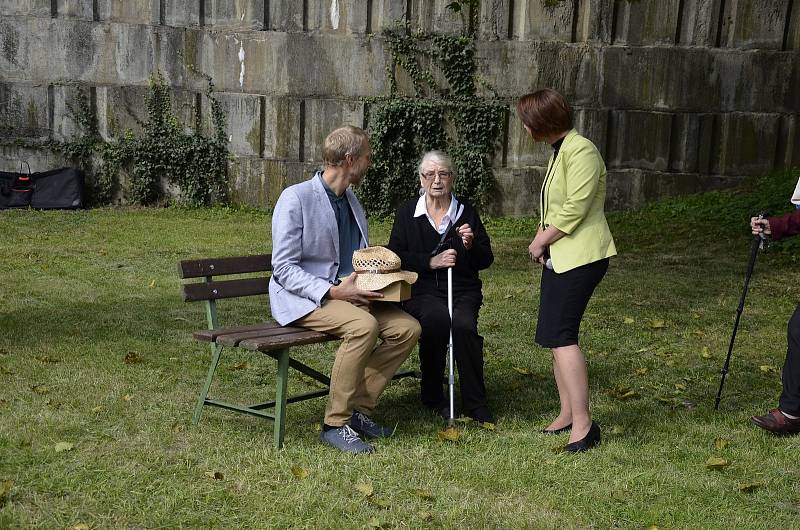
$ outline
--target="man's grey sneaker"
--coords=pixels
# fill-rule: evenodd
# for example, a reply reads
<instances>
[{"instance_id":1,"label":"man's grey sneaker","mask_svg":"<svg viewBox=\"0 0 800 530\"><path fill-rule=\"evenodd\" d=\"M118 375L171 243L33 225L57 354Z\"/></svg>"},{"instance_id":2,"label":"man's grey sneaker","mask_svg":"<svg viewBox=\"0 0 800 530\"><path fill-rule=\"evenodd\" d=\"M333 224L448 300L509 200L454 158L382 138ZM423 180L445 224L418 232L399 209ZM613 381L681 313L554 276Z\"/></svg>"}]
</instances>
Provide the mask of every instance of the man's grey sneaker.
<instances>
[{"instance_id":1,"label":"man's grey sneaker","mask_svg":"<svg viewBox=\"0 0 800 530\"><path fill-rule=\"evenodd\" d=\"M320 435L321 441L338 449L341 451L354 454L369 453L373 451L372 446L360 439L355 431L349 425L345 425L340 427L322 431Z\"/></svg>"},{"instance_id":2,"label":"man's grey sneaker","mask_svg":"<svg viewBox=\"0 0 800 530\"><path fill-rule=\"evenodd\" d=\"M352 429L361 434L373 438L384 438L392 436L394 433L395 429L382 426L374 421L366 415L356 410L354 410L351 420L351 425Z\"/></svg>"}]
</instances>

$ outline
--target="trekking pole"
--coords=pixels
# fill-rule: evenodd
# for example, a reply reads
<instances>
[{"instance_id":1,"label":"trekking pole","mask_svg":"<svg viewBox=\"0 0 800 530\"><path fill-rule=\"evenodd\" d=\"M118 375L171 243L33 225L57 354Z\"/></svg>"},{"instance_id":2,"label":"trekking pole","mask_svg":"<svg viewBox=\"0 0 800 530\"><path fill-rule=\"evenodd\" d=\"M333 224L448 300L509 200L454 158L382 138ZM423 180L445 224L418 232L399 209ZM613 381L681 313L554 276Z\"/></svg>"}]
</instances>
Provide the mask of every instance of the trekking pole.
<instances>
[{"instance_id":1,"label":"trekking pole","mask_svg":"<svg viewBox=\"0 0 800 530\"><path fill-rule=\"evenodd\" d=\"M759 249L765 249L766 237L763 233L754 236L751 246L751 251L746 273L744 285L737 309L734 326L725 362L721 372L721 379L718 391L716 397L714 409L717 410L719 405L724 384L728 372L734 344L738 327L743 310L745 300L748 290L750 280L753 272L756 259ZM763 219L767 213L760 213L758 218Z\"/></svg>"}]
</instances>

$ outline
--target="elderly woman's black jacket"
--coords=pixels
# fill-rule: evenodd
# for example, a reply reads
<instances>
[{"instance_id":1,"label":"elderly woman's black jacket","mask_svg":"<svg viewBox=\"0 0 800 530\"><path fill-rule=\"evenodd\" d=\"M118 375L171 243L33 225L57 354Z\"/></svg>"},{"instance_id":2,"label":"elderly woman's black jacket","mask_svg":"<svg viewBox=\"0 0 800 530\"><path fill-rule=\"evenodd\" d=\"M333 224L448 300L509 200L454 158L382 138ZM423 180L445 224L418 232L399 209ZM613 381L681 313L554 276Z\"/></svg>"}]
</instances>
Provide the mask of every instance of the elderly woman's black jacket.
<instances>
[{"instance_id":1,"label":"elderly woman's black jacket","mask_svg":"<svg viewBox=\"0 0 800 530\"><path fill-rule=\"evenodd\" d=\"M419 278L412 288L412 296L439 291L446 294L447 288L447 269L432 270L429 265L433 250L442 237L433 227L426 216L413 217L419 198L415 198L401 205L397 210L389 242L387 247L400 256L403 269L419 273ZM456 250L458 254L453 272L453 288L454 294L467 291L480 291L482 286L478 271L488 268L494 260L489 237L476 211L472 206L457 199L464 207L462 215L458 218L446 237L442 250L452 248ZM466 250L461 239L456 233L456 228L464 224L469 224L475 234L471 250Z\"/></svg>"}]
</instances>

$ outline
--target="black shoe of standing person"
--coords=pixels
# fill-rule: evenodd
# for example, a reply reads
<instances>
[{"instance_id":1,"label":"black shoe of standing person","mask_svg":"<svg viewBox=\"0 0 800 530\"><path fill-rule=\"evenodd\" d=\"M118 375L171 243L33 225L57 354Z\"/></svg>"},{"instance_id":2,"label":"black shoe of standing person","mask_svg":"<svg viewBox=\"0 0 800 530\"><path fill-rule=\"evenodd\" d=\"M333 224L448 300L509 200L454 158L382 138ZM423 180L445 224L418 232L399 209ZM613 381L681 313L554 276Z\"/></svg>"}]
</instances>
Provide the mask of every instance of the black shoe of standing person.
<instances>
[{"instance_id":1,"label":"black shoe of standing person","mask_svg":"<svg viewBox=\"0 0 800 530\"><path fill-rule=\"evenodd\" d=\"M574 453L585 452L601 443L600 427L593 421L587 434L583 439L567 444L564 449L565 452Z\"/></svg>"},{"instance_id":2,"label":"black shoe of standing person","mask_svg":"<svg viewBox=\"0 0 800 530\"><path fill-rule=\"evenodd\" d=\"M572 427L572 423L560 428L552 430L544 429L543 428L541 432L544 434L548 434L552 435L561 434L565 432L571 431Z\"/></svg>"}]
</instances>

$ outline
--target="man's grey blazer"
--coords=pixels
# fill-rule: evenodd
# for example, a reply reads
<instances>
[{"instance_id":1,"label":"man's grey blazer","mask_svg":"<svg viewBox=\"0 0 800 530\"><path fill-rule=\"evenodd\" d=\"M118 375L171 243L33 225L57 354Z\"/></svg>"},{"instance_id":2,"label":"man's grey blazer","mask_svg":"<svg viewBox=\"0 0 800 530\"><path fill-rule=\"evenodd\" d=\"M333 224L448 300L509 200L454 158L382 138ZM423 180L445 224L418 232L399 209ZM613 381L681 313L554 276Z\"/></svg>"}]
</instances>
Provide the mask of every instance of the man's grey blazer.
<instances>
[{"instance_id":1,"label":"man's grey blazer","mask_svg":"<svg viewBox=\"0 0 800 530\"><path fill-rule=\"evenodd\" d=\"M288 187L281 193L274 210L272 220L272 274L269 287L271 313L278 323L286 325L310 313L320 306L323 298L335 280L339 265L339 235L335 214L318 172L310 180ZM345 193L361 233L360 249L368 246L368 225L363 209L353 192L348 188Z\"/></svg>"}]
</instances>

